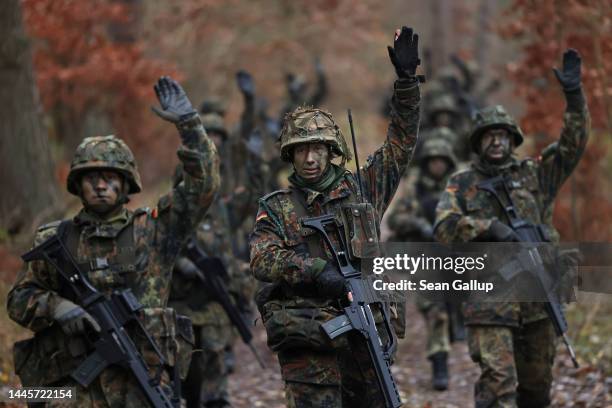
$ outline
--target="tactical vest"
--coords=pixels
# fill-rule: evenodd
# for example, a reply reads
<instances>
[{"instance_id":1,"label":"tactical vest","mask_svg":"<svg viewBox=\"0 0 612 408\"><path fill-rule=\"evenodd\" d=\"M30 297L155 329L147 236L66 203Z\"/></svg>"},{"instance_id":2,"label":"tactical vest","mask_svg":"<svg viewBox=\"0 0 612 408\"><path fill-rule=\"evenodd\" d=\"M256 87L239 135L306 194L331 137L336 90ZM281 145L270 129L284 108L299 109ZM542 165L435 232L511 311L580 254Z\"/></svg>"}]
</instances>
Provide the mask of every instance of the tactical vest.
<instances>
[{"instance_id":1,"label":"tactical vest","mask_svg":"<svg viewBox=\"0 0 612 408\"><path fill-rule=\"evenodd\" d=\"M347 347L345 335L330 341L322 331L320 325L343 313L338 300L319 298L313 288L289 288L279 284L264 284L260 290L256 300L266 328L269 348L278 353L289 349L304 348L319 350L328 350ZM338 204L328 209L327 213L333 212L338 223L343 226L344 234L350 259L358 268L364 259L379 256L379 227L374 208L368 203L362 203L355 183L351 176L347 176L349 194L337 200ZM305 218L321 215L307 205L303 191L292 186L288 195L298 220L297 227L285 232L285 244L295 251L309 257L318 257L333 262L331 253L324 243L318 232L302 226L300 221ZM378 323L382 321L382 313L374 313ZM330 236L334 246L338 249L338 239Z\"/></svg>"},{"instance_id":2,"label":"tactical vest","mask_svg":"<svg viewBox=\"0 0 612 408\"><path fill-rule=\"evenodd\" d=\"M73 372L89 353L82 337L78 336L68 338L56 323L37 333L32 338L15 343L14 350L15 371L20 378L23 386L38 386L52 384L63 381ZM119 252L112 257L85 259L76 256L82 230L70 220L62 221L58 229L67 248L77 261L81 270L95 287L103 293L110 294L113 290L126 287L133 288L147 267L146 259L138 259L137 253L146 254L146 248L137 247L135 243L139 241L139 246L146 246L146 240L135 237L134 219L115 238ZM178 315L170 308L153 307L143 309L140 316L142 324L154 340L169 366L177 367L182 378L186 376L189 365L194 339L191 322L188 318ZM160 364L157 354L145 347L144 339L133 338L147 364L153 369ZM73 301L65 285L61 285L64 289L58 291L59 295ZM142 213L137 210L133 217Z\"/></svg>"},{"instance_id":3,"label":"tactical vest","mask_svg":"<svg viewBox=\"0 0 612 408\"><path fill-rule=\"evenodd\" d=\"M378 219L372 205L362 201L360 193L352 176L346 175L345 179L349 187L350 194L338 201L343 201L333 209L337 223L343 227L345 239L348 247L350 260L356 262L358 266L362 259L372 258L380 255L379 240L380 231ZM323 241L322 237L314 230L304 227L298 221L298 236L287 237L297 243L305 243L311 257L319 257L329 261L333 261L331 253ZM299 220L315 216L314 211L310 210L305 200L303 192L295 187L291 187L289 196ZM337 248L337 238L334 243Z\"/></svg>"}]
</instances>

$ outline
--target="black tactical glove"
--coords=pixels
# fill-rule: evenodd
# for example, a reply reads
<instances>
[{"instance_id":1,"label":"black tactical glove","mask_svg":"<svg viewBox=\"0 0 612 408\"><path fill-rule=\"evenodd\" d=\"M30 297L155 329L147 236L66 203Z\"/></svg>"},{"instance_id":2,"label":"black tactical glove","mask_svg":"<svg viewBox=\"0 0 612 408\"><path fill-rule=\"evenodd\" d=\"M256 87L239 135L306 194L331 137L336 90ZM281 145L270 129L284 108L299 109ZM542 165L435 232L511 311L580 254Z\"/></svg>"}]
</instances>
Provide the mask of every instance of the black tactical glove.
<instances>
[{"instance_id":1,"label":"black tactical glove","mask_svg":"<svg viewBox=\"0 0 612 408\"><path fill-rule=\"evenodd\" d=\"M238 87L243 94L248 97L252 97L255 92L255 86L251 74L243 70L241 70L236 73L236 78Z\"/></svg>"},{"instance_id":2,"label":"black tactical glove","mask_svg":"<svg viewBox=\"0 0 612 408\"><path fill-rule=\"evenodd\" d=\"M581 58L579 53L573 49L567 49L563 56L563 66L560 72L557 68L553 68L555 75L562 86L565 94L567 105L567 111L578 112L582 110L585 104L584 97L581 90Z\"/></svg>"},{"instance_id":3,"label":"black tactical glove","mask_svg":"<svg viewBox=\"0 0 612 408\"><path fill-rule=\"evenodd\" d=\"M152 109L157 115L163 119L176 124L180 121L196 112L182 87L176 81L169 77L163 76L158 81L154 88L156 94L162 109L153 106Z\"/></svg>"},{"instance_id":4,"label":"black tactical glove","mask_svg":"<svg viewBox=\"0 0 612 408\"><path fill-rule=\"evenodd\" d=\"M500 221L494 218L488 230L483 233L479 236L479 241L490 242L520 242L520 240L513 229Z\"/></svg>"},{"instance_id":5,"label":"black tactical glove","mask_svg":"<svg viewBox=\"0 0 612 408\"><path fill-rule=\"evenodd\" d=\"M399 35L395 38L393 48L388 45L388 50L389 56L399 78L413 78L416 73L417 66L420 65L420 60L418 56L418 35L413 33L413 29L403 26Z\"/></svg>"},{"instance_id":6,"label":"black tactical glove","mask_svg":"<svg viewBox=\"0 0 612 408\"><path fill-rule=\"evenodd\" d=\"M336 267L332 263L328 262L327 263L322 271L316 275L314 280L319 294L323 297L333 299L342 297L346 293L345 280Z\"/></svg>"},{"instance_id":7,"label":"black tactical glove","mask_svg":"<svg viewBox=\"0 0 612 408\"><path fill-rule=\"evenodd\" d=\"M59 323L64 333L68 336L78 335L84 333L89 326L99 333L101 329L98 323L94 320L92 316L81 307L66 299L62 299L54 310L52 316L55 321Z\"/></svg>"},{"instance_id":8,"label":"black tactical glove","mask_svg":"<svg viewBox=\"0 0 612 408\"><path fill-rule=\"evenodd\" d=\"M565 92L572 92L580 89L581 85L581 58L579 53L574 49L570 48L563 53L563 66L560 72L557 68L553 68L555 75L562 86Z\"/></svg>"}]
</instances>

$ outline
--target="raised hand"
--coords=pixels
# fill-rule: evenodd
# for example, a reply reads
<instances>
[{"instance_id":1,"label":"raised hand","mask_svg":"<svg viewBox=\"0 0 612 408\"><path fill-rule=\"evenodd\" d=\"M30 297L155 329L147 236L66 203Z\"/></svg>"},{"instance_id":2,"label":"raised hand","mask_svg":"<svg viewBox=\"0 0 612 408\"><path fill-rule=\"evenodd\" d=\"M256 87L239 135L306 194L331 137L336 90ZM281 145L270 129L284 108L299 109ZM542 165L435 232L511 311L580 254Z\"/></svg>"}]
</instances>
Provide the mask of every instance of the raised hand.
<instances>
[{"instance_id":1,"label":"raised hand","mask_svg":"<svg viewBox=\"0 0 612 408\"><path fill-rule=\"evenodd\" d=\"M555 75L565 91L568 92L574 91L580 89L581 85L581 58L577 50L569 48L563 53L563 62L562 71L560 71L556 68L553 68Z\"/></svg>"},{"instance_id":2,"label":"raised hand","mask_svg":"<svg viewBox=\"0 0 612 408\"><path fill-rule=\"evenodd\" d=\"M236 73L237 84L242 93L248 96L253 96L255 91L255 86L251 75L248 71L241 70Z\"/></svg>"},{"instance_id":3,"label":"raised hand","mask_svg":"<svg viewBox=\"0 0 612 408\"><path fill-rule=\"evenodd\" d=\"M393 48L389 46L388 47L389 56L399 78L409 78L415 76L417 66L420 65L420 60L418 54L418 35L413 32L412 28L410 28L403 26L401 30L396 30Z\"/></svg>"},{"instance_id":4,"label":"raised hand","mask_svg":"<svg viewBox=\"0 0 612 408\"><path fill-rule=\"evenodd\" d=\"M162 76L154 86L155 92L162 108L152 107L152 109L155 113L163 119L173 123L176 123L180 121L182 117L192 114L196 112L182 87L174 80L167 76Z\"/></svg>"}]
</instances>

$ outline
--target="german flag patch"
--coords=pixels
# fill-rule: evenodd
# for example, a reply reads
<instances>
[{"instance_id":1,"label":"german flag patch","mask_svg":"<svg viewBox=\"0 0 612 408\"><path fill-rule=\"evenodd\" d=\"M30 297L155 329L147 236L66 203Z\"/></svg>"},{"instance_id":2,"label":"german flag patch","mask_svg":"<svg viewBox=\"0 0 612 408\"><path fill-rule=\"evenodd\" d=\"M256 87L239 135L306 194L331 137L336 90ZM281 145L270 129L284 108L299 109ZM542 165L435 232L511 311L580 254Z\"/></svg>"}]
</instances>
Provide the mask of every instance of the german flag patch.
<instances>
[{"instance_id":1,"label":"german flag patch","mask_svg":"<svg viewBox=\"0 0 612 408\"><path fill-rule=\"evenodd\" d=\"M257 215L256 220L254 221L258 222L263 219L269 217L267 211L260 211Z\"/></svg>"}]
</instances>

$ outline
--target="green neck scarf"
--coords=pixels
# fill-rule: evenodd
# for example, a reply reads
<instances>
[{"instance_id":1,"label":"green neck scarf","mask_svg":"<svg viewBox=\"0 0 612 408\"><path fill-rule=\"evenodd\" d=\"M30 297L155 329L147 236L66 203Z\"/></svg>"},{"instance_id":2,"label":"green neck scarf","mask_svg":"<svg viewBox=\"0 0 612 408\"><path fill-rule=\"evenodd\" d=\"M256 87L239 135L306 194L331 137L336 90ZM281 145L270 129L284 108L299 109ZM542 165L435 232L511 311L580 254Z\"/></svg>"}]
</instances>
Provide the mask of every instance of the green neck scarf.
<instances>
[{"instance_id":1,"label":"green neck scarf","mask_svg":"<svg viewBox=\"0 0 612 408\"><path fill-rule=\"evenodd\" d=\"M305 188L319 192L324 192L336 186L343 177L346 171L343 167L330 163L327 169L320 179L315 182L312 182L305 180L294 171L289 177L289 181L295 186L299 188Z\"/></svg>"}]
</instances>

